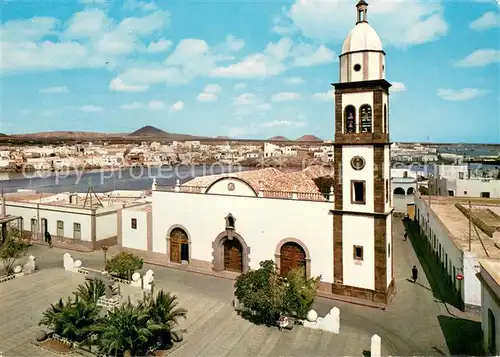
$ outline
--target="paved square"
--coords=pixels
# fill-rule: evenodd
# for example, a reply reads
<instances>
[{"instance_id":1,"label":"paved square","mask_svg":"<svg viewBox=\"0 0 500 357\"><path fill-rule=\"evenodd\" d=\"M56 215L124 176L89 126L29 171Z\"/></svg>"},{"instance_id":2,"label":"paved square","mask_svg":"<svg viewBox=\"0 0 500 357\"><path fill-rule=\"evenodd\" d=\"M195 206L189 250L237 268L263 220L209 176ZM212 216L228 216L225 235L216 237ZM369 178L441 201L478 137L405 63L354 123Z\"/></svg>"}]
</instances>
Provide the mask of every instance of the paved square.
<instances>
[{"instance_id":1,"label":"paved square","mask_svg":"<svg viewBox=\"0 0 500 357\"><path fill-rule=\"evenodd\" d=\"M426 355L449 354L449 346L445 337L457 331L444 331L438 322L440 318L462 318L477 321L477 316L467 315L440 301L434 295L410 243L402 240L404 229L400 220L394 220L394 246L397 295L386 311L335 301L317 298L314 307L320 316L324 316L333 306L339 307L341 323L340 335L308 329L298 326L291 331L280 332L275 328L254 325L238 316L232 308L233 281L185 271L149 265L144 265L143 272L151 268L155 273L155 287L178 295L181 306L188 309L188 318L180 323L180 328L186 328L185 343L170 353L174 357L208 356L317 356L362 355L364 350L369 350L370 336L376 333L382 337L383 353L393 355ZM76 273L65 272L63 268L63 254L67 251L37 246L30 248L30 254L34 255L40 270L35 274L19 278L0 284L0 350L7 356L45 356L46 352L31 344L35 337L42 312L53 302L71 295L77 285L84 282L84 276ZM73 257L82 260L84 267L103 269L103 253L98 251L91 253L72 253ZM409 283L406 279L410 274L412 265L417 265L420 271L420 285ZM140 290L122 284L123 295L133 292L134 298L140 298ZM118 248L111 247L108 254L114 254Z\"/></svg>"},{"instance_id":2,"label":"paved square","mask_svg":"<svg viewBox=\"0 0 500 357\"><path fill-rule=\"evenodd\" d=\"M172 356L304 356L361 355L364 349L369 349L370 335L356 328L344 328L339 335L297 326L291 331L280 332L275 328L255 325L238 316L232 306L232 281L164 268L154 267L156 277L155 284L156 288L171 291L179 296L180 305L188 309L188 318L180 323L180 328L188 330L185 334L185 343L171 353ZM4 356L43 356L49 353L33 345L36 332L40 329L38 323L44 310L61 297L71 296L77 285L84 282L84 275L67 272L61 267L42 268L33 275L21 277L1 284L0 308L1 312L0 350L4 352ZM141 298L140 289L121 284L122 296L131 295L133 300ZM62 253L54 250L49 253ZM43 255L36 260L42 261Z\"/></svg>"}]
</instances>

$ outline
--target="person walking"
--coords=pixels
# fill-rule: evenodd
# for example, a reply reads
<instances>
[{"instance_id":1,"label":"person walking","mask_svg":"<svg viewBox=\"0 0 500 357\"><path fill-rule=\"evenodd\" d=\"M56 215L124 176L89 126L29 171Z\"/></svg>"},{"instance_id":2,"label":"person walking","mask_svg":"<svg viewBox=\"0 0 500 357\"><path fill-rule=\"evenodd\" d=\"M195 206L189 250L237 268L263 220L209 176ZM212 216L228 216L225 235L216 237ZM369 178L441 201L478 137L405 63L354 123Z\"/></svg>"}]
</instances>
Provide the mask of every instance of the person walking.
<instances>
[{"instance_id":1,"label":"person walking","mask_svg":"<svg viewBox=\"0 0 500 357\"><path fill-rule=\"evenodd\" d=\"M418 270L416 266L414 265L412 269L412 277L414 284L415 284L418 278Z\"/></svg>"},{"instance_id":2,"label":"person walking","mask_svg":"<svg viewBox=\"0 0 500 357\"><path fill-rule=\"evenodd\" d=\"M52 248L52 241L50 233L47 230L45 233L45 242L48 243L49 247Z\"/></svg>"},{"instance_id":3,"label":"person walking","mask_svg":"<svg viewBox=\"0 0 500 357\"><path fill-rule=\"evenodd\" d=\"M404 236L404 241L407 241L407 234L405 231Z\"/></svg>"}]
</instances>

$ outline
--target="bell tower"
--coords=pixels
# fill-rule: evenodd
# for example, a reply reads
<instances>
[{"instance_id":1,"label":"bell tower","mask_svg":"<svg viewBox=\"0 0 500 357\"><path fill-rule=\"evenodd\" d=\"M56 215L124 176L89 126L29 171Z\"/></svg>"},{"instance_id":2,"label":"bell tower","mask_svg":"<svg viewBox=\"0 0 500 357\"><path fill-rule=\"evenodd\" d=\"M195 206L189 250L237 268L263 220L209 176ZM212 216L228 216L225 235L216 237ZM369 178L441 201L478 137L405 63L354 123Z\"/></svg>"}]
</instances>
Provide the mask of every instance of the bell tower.
<instances>
[{"instance_id":1,"label":"bell tower","mask_svg":"<svg viewBox=\"0 0 500 357\"><path fill-rule=\"evenodd\" d=\"M371 300L376 303L387 304L394 289L394 280L392 252L392 204L390 186L389 94L390 83L385 80L385 54L380 38L368 22L367 12L368 4L365 0L360 0L356 6L356 24L344 41L340 57L339 82L334 84L335 90L335 130L334 153L335 168L334 237L334 283L332 289L333 293Z\"/></svg>"}]
</instances>

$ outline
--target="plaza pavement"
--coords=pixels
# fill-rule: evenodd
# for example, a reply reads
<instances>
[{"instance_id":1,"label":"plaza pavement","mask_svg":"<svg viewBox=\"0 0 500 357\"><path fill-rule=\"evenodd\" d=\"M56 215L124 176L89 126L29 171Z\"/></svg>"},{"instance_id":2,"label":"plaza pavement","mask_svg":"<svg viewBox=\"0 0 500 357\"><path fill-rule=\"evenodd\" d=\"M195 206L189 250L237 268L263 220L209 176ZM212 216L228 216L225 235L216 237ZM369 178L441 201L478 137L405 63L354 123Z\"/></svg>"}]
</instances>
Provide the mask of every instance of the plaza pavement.
<instances>
[{"instance_id":1,"label":"plaza pavement","mask_svg":"<svg viewBox=\"0 0 500 357\"><path fill-rule=\"evenodd\" d=\"M195 273L155 266L145 265L144 270L151 268L155 271L155 288L173 292L179 297L180 305L188 309L188 318L180 323L180 328L186 329L185 342L169 354L173 356L320 356L361 355L369 349L371 335L376 333L382 337L383 353L394 355L426 355L449 354L449 348L437 317L477 319L477 317L467 315L441 302L434 297L409 241L402 241L404 227L400 221L394 220L394 246L397 295L386 311L319 298L315 301L315 308L322 317L334 306L339 307L341 322L340 335L298 327L290 331L280 332L275 328L254 325L238 316L232 309L233 281ZM39 271L32 275L19 278L0 284L0 351L4 352L4 356L42 356L48 353L30 343L39 329L37 325L43 311L61 297L69 296L84 279L81 274L65 272L62 266L64 250L34 245L29 252L36 257ZM103 252L81 253L74 252L74 258L82 260L85 267L103 269ZM420 269L420 286L407 282L413 264ZM121 286L124 295L132 291L130 286ZM107 255L117 251L115 247L111 247ZM133 292L135 298L141 295Z\"/></svg>"}]
</instances>

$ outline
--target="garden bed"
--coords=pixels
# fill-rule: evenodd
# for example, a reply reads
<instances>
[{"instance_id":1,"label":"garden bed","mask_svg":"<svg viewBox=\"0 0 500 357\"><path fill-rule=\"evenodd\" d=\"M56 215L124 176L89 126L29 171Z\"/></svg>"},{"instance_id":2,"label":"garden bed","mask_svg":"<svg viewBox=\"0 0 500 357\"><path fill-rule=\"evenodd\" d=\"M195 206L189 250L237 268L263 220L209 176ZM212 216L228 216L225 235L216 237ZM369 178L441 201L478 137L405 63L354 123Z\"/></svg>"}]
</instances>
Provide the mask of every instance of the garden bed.
<instances>
[{"instance_id":1,"label":"garden bed","mask_svg":"<svg viewBox=\"0 0 500 357\"><path fill-rule=\"evenodd\" d=\"M71 347L55 339L50 338L38 344L40 346L48 350L57 354L62 355L71 354L73 351Z\"/></svg>"}]
</instances>

